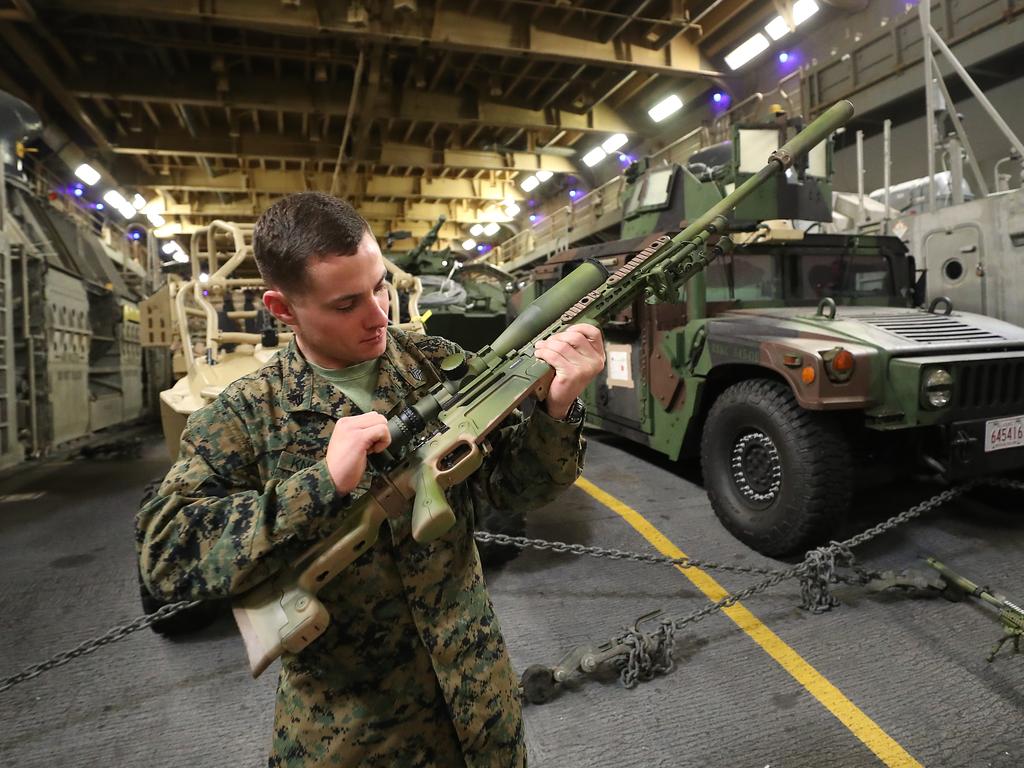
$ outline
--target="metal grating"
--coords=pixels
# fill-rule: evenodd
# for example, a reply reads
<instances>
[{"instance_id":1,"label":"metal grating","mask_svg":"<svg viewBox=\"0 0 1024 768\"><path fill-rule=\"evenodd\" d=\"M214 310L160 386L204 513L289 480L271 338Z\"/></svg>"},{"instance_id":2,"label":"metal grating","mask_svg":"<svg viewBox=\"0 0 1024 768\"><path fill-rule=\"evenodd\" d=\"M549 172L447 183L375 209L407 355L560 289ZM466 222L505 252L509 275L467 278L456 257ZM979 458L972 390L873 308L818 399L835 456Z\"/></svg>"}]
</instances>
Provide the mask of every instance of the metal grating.
<instances>
[{"instance_id":1,"label":"metal grating","mask_svg":"<svg viewBox=\"0 0 1024 768\"><path fill-rule=\"evenodd\" d=\"M1007 409L1014 405L1024 412L1024 360L1019 359L963 362L956 365L956 403L958 410L967 411L978 409Z\"/></svg>"},{"instance_id":2,"label":"metal grating","mask_svg":"<svg viewBox=\"0 0 1024 768\"><path fill-rule=\"evenodd\" d=\"M921 343L938 343L962 341L991 341L1004 340L1004 336L967 324L948 315L901 315L869 319L864 319L866 323L881 328L902 338Z\"/></svg>"}]
</instances>

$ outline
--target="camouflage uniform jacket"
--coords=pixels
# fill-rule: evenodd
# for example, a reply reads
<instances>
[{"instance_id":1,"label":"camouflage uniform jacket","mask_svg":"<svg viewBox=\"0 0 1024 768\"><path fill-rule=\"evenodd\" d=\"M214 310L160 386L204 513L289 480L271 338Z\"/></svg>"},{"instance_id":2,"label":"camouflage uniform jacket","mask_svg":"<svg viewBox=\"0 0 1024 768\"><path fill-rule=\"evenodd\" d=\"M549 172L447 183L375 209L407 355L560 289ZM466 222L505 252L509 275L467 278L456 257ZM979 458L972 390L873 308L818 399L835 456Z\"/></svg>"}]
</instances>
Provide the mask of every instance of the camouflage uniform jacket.
<instances>
[{"instance_id":1,"label":"camouflage uniform jacket","mask_svg":"<svg viewBox=\"0 0 1024 768\"><path fill-rule=\"evenodd\" d=\"M554 420L539 408L526 420L517 411L492 439L494 451L471 479L447 492L458 523L435 542L423 546L412 539L409 516L389 520L376 544L319 593L333 620L324 634L301 653L283 655L269 766L486 766L496 768L526 765L518 686L483 579L472 535L474 515L486 504L499 510L539 506L573 483L581 470L584 447L580 426ZM369 474L349 498L337 493L323 459L336 419L358 413L357 406L312 370L293 343L261 369L229 385L216 400L189 417L178 458L157 493L138 513L137 528L142 575L150 592L168 601L238 594L268 577L333 529L348 504L369 486ZM374 410L387 414L410 392L437 380L436 363L458 348L452 342L391 330L379 372Z\"/></svg>"}]
</instances>

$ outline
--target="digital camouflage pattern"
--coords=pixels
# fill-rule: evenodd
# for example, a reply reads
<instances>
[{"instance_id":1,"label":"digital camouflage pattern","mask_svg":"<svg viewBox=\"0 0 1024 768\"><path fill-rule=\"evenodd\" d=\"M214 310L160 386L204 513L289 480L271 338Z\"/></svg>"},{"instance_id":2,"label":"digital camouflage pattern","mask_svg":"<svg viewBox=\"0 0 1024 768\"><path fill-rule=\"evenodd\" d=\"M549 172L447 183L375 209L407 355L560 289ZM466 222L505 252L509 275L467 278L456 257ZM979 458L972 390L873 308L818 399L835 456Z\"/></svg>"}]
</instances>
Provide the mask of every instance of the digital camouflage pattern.
<instances>
[{"instance_id":1,"label":"digital camouflage pattern","mask_svg":"<svg viewBox=\"0 0 1024 768\"><path fill-rule=\"evenodd\" d=\"M333 620L325 633L301 653L283 655L269 766L304 768L311 766L523 766L526 761L518 686L484 582L472 534L474 517L486 504L498 509L537 507L550 501L579 477L585 448L581 426L555 421L539 408L527 419L516 411L492 438L493 452L470 481L448 491L458 521L444 536L425 546L412 540L409 515L390 520L377 543L319 593ZM136 522L141 569L146 586L164 601L236 595L265 579L335 528L353 498L337 494L323 458L336 420L360 412L341 392L313 372L293 343L262 369L229 385L215 401L189 417L178 458L154 498L141 509ZM449 341L391 330L381 363L374 410L387 414L438 379L435 364L459 348ZM369 472L351 497L369 488Z\"/></svg>"}]
</instances>

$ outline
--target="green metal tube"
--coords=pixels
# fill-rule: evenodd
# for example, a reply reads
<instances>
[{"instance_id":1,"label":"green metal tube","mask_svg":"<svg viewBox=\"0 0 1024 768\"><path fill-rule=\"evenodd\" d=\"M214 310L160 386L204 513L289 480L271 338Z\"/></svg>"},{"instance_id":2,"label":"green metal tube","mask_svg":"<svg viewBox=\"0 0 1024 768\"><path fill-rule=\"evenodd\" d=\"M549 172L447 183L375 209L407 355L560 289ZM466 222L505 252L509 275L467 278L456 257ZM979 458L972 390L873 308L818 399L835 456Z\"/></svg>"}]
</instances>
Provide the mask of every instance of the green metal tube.
<instances>
[{"instance_id":1,"label":"green metal tube","mask_svg":"<svg viewBox=\"0 0 1024 768\"><path fill-rule=\"evenodd\" d=\"M586 261L527 306L511 325L490 345L494 354L500 357L527 344L554 322L570 307L604 283L609 273L602 265L595 261Z\"/></svg>"}]
</instances>

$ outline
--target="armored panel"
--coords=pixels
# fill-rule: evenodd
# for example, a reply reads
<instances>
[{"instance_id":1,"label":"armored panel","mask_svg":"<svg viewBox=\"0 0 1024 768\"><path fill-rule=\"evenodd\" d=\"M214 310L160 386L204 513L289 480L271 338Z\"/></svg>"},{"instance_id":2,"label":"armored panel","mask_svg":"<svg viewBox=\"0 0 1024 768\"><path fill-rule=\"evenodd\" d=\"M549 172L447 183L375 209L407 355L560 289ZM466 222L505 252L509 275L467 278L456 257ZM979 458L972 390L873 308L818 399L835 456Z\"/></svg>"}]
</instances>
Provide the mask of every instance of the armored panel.
<instances>
[{"instance_id":1,"label":"armored panel","mask_svg":"<svg viewBox=\"0 0 1024 768\"><path fill-rule=\"evenodd\" d=\"M139 309L135 304L126 303L122 306L123 320L119 328L120 340L120 351L121 381L123 400L122 420L129 421L141 416L145 409L143 398L142 365L142 348L140 341Z\"/></svg>"},{"instance_id":2,"label":"armored panel","mask_svg":"<svg viewBox=\"0 0 1024 768\"><path fill-rule=\"evenodd\" d=\"M81 281L52 268L44 276L46 311L46 348L47 380L52 427L49 443L55 445L83 436L90 431L90 408L88 378L91 329L89 321L89 301Z\"/></svg>"},{"instance_id":3,"label":"armored panel","mask_svg":"<svg viewBox=\"0 0 1024 768\"><path fill-rule=\"evenodd\" d=\"M0 231L0 467L5 467L19 462L23 457L23 452L17 440L18 429L15 381L15 363L12 306L11 263L12 255L10 246L4 235Z\"/></svg>"},{"instance_id":4,"label":"armored panel","mask_svg":"<svg viewBox=\"0 0 1024 768\"><path fill-rule=\"evenodd\" d=\"M140 340L143 347L170 348L175 332L171 304L170 283L165 283L159 290L139 304L140 320Z\"/></svg>"},{"instance_id":5,"label":"armored panel","mask_svg":"<svg viewBox=\"0 0 1024 768\"><path fill-rule=\"evenodd\" d=\"M89 321L92 332L89 354L89 394L92 405L91 413L93 420L90 426L91 430L102 429L122 421L125 392L125 384L122 374L121 345L123 313L120 301L112 292L91 287L88 292L89 312Z\"/></svg>"}]
</instances>

